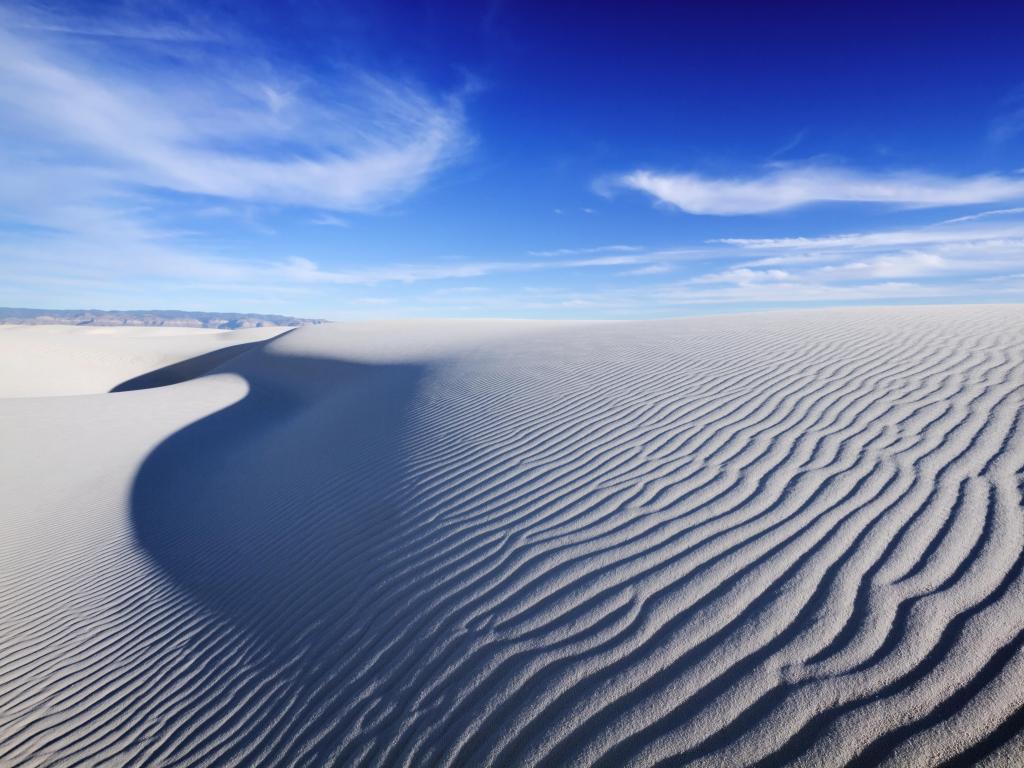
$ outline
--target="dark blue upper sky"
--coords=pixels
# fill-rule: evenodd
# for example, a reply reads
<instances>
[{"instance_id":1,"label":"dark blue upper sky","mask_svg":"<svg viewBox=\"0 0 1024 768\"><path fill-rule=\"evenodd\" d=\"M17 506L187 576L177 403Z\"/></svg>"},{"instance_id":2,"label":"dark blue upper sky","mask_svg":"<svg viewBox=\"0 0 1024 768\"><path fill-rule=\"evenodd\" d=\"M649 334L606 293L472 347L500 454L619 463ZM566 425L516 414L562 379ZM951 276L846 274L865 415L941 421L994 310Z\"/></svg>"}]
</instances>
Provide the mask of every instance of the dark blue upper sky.
<instances>
[{"instance_id":1,"label":"dark blue upper sky","mask_svg":"<svg viewBox=\"0 0 1024 768\"><path fill-rule=\"evenodd\" d=\"M632 317L784 306L865 303L1020 300L1024 287L1024 4L634 3L176 3L10 3L0 6L0 153L5 179L0 196L0 304L63 307L238 309L336 317L413 314Z\"/></svg>"}]
</instances>

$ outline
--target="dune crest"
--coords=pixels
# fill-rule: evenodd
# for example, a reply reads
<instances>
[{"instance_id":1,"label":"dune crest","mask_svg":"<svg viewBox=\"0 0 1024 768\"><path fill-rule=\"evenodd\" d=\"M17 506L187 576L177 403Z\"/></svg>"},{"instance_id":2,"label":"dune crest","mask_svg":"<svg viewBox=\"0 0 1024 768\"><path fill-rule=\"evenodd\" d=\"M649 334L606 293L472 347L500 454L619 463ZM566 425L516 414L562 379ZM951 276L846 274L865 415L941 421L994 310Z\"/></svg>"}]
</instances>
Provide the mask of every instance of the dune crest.
<instances>
[{"instance_id":1,"label":"dune crest","mask_svg":"<svg viewBox=\"0 0 1024 768\"><path fill-rule=\"evenodd\" d=\"M165 327L48 326L0 325L0 398L96 394L116 390L161 385L189 379L211 370L248 346L261 343L289 330L285 328L259 328L231 331L208 329ZM138 377L146 377L142 382L131 383Z\"/></svg>"},{"instance_id":2,"label":"dune crest","mask_svg":"<svg viewBox=\"0 0 1024 768\"><path fill-rule=\"evenodd\" d=\"M629 323L422 321L311 326L296 329L159 388L43 400L0 400L6 443L0 449L0 481L11 506L0 529L0 765L68 764L701 766L1015 764L1024 758L1024 314L1018 306L836 310Z\"/></svg>"}]
</instances>

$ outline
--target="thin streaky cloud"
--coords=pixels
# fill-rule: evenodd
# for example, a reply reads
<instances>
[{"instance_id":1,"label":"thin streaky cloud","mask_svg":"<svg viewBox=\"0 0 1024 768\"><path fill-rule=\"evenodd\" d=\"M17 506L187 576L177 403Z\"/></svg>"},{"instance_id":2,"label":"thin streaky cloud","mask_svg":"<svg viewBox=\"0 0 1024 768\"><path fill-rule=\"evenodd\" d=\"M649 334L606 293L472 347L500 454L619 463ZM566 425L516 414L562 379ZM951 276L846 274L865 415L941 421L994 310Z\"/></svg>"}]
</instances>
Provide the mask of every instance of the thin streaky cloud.
<instances>
[{"instance_id":1,"label":"thin streaky cloud","mask_svg":"<svg viewBox=\"0 0 1024 768\"><path fill-rule=\"evenodd\" d=\"M529 251L527 255L539 257L553 257L592 254L608 252L635 252L643 250L641 246L616 244L612 245L580 248L563 248L548 250L543 250Z\"/></svg>"},{"instance_id":2,"label":"thin streaky cloud","mask_svg":"<svg viewBox=\"0 0 1024 768\"><path fill-rule=\"evenodd\" d=\"M313 260L303 257L293 257L275 267L278 276L294 282L300 282L371 286L392 282L411 284L426 281L475 278L501 273L529 272L585 268L606 268L644 263L644 257L628 256L608 256L583 259L572 259L553 261L480 261L454 262L448 264L416 265L405 264L344 270L322 270Z\"/></svg>"},{"instance_id":3,"label":"thin streaky cloud","mask_svg":"<svg viewBox=\"0 0 1024 768\"><path fill-rule=\"evenodd\" d=\"M316 226L322 226L344 228L350 227L350 222L347 220L332 214L327 213L323 213L311 220L310 223Z\"/></svg>"},{"instance_id":4,"label":"thin streaky cloud","mask_svg":"<svg viewBox=\"0 0 1024 768\"><path fill-rule=\"evenodd\" d=\"M769 154L768 159L772 160L785 154L794 149L804 141L809 131L805 128L797 132L793 137Z\"/></svg>"},{"instance_id":5,"label":"thin streaky cloud","mask_svg":"<svg viewBox=\"0 0 1024 768\"><path fill-rule=\"evenodd\" d=\"M1024 223L995 227L950 230L933 227L863 233L852 233L815 237L745 238L721 238L708 241L752 250L789 250L794 251L908 246L935 243L949 243L1024 237Z\"/></svg>"},{"instance_id":6,"label":"thin streaky cloud","mask_svg":"<svg viewBox=\"0 0 1024 768\"><path fill-rule=\"evenodd\" d=\"M66 4L25 3L7 8L0 8L0 14L6 15L5 26L29 32L162 43L197 43L222 42L234 35L224 18L213 21L204 11L178 3L155 0L149 4L125 4L115 10L116 4L110 4L107 14L93 9L76 9Z\"/></svg>"},{"instance_id":7,"label":"thin streaky cloud","mask_svg":"<svg viewBox=\"0 0 1024 768\"><path fill-rule=\"evenodd\" d=\"M944 220L941 224L950 224L976 220L998 216L1002 216L1024 214L1024 207L1016 207L1014 208L1000 209L985 211L970 215Z\"/></svg>"},{"instance_id":8,"label":"thin streaky cloud","mask_svg":"<svg viewBox=\"0 0 1024 768\"><path fill-rule=\"evenodd\" d=\"M990 140L996 144L1005 143L1015 138L1024 131L1024 107L1019 106L1017 109L999 116L992 122L989 134Z\"/></svg>"},{"instance_id":9,"label":"thin streaky cloud","mask_svg":"<svg viewBox=\"0 0 1024 768\"><path fill-rule=\"evenodd\" d=\"M637 170L614 179L612 185L644 192L661 202L691 214L712 215L734 215L771 213L813 204L830 202L875 203L918 208L981 204L1024 199L1024 179L993 174L964 177L949 177L910 171L880 173L834 168L807 166L774 170L759 176L740 178L713 178L694 173L663 173L647 170Z\"/></svg>"},{"instance_id":10,"label":"thin streaky cloud","mask_svg":"<svg viewBox=\"0 0 1024 768\"><path fill-rule=\"evenodd\" d=\"M646 276L666 274L671 272L675 269L671 264L656 263L621 272L620 274L631 276Z\"/></svg>"}]
</instances>

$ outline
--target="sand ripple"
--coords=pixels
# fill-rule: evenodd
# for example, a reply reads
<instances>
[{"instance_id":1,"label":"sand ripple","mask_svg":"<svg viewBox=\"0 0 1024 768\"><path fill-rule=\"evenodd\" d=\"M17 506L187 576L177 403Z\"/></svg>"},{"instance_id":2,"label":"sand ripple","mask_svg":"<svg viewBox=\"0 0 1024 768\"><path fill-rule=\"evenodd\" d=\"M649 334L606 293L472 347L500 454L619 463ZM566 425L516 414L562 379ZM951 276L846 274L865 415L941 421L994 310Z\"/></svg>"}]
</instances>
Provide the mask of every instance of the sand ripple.
<instances>
[{"instance_id":1,"label":"sand ripple","mask_svg":"<svg viewBox=\"0 0 1024 768\"><path fill-rule=\"evenodd\" d=\"M1020 764L1024 713L1024 310L1012 307L850 310L655 322L563 325L436 323L300 328L222 366L246 381L249 394L162 439L133 474L128 498L98 496L83 479L80 503L109 517L100 540L65 551L52 542L0 572L0 764L530 766L703 766ZM100 396L146 407L174 403L222 380L214 376L157 390ZM7 522L27 542L33 519L14 515ZM54 610L74 593L75 616Z\"/></svg>"}]
</instances>

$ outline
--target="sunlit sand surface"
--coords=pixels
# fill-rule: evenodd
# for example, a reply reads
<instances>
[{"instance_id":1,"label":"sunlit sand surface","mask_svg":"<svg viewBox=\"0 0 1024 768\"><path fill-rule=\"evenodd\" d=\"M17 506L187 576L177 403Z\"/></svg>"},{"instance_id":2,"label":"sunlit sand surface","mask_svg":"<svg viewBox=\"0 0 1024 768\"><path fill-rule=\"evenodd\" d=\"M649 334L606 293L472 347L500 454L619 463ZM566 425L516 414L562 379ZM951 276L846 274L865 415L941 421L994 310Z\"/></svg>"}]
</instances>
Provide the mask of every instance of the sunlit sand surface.
<instances>
[{"instance_id":1,"label":"sunlit sand surface","mask_svg":"<svg viewBox=\"0 0 1024 768\"><path fill-rule=\"evenodd\" d=\"M233 332L122 333L0 328L0 740L0 765L144 765L534 766L1021 765L1024 759L1024 311L1017 306L814 311L644 322L402 321Z\"/></svg>"}]
</instances>

